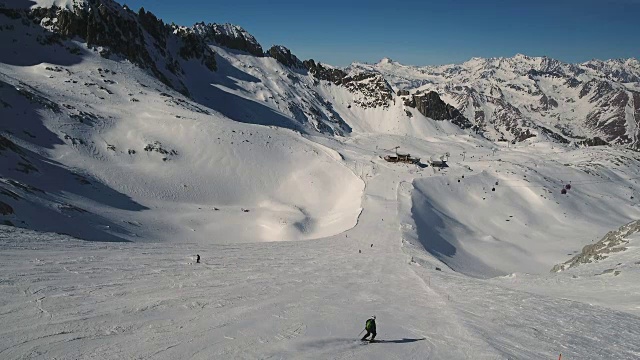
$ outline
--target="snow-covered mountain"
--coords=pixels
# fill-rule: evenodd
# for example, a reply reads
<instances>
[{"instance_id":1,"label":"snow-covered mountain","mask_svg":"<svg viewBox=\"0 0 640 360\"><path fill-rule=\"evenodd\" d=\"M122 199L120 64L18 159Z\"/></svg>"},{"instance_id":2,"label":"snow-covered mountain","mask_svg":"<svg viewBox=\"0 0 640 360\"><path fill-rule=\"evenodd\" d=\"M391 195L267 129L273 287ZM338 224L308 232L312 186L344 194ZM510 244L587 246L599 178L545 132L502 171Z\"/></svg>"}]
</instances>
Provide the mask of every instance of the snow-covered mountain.
<instances>
[{"instance_id":1,"label":"snow-covered mountain","mask_svg":"<svg viewBox=\"0 0 640 360\"><path fill-rule=\"evenodd\" d=\"M480 359L601 358L634 359L640 354L638 238L640 159L637 150L638 60L565 64L546 58L474 59L462 65L411 68L386 59L375 65L357 64L343 68L299 58L282 44L264 48L242 26L198 23L192 26L169 25L145 10L135 12L111 0L0 0L0 324L0 358L425 358ZM363 319L377 313L380 344L364 346L355 340ZM417 164L389 163L383 157L404 152L421 159ZM202 254L202 264L193 264L194 254ZM565 271L549 272L558 263Z\"/></svg>"},{"instance_id":2,"label":"snow-covered mountain","mask_svg":"<svg viewBox=\"0 0 640 360\"><path fill-rule=\"evenodd\" d=\"M0 58L0 112L2 116L2 157L3 221L8 224L40 230L55 231L90 240L185 239L206 238L225 233L235 222L228 217L251 221L226 242L315 238L352 226L360 210L361 181L342 165L331 160L339 155L299 136L301 132L341 134L351 131L313 85L314 78L292 73L274 59L208 43L212 40L199 37L194 29L168 25L142 9L136 13L111 1L90 1L56 4L64 7L28 7L0 8L2 54ZM306 165L303 174L296 170L298 162ZM244 31L221 34L247 36ZM320 203L316 199L326 196L328 201Z\"/></svg>"},{"instance_id":3,"label":"snow-covered mountain","mask_svg":"<svg viewBox=\"0 0 640 360\"><path fill-rule=\"evenodd\" d=\"M640 94L640 64L637 59L598 61L594 60L580 64L569 64L545 57L530 57L519 54L511 58L474 58L462 64L420 67L403 65L386 58L374 65L354 63L351 68L380 72L391 84L409 97L421 92L436 91L449 103L459 109L484 135L493 140L523 141L531 137L545 137L557 142L590 145L614 144L639 150Z\"/></svg>"}]
</instances>

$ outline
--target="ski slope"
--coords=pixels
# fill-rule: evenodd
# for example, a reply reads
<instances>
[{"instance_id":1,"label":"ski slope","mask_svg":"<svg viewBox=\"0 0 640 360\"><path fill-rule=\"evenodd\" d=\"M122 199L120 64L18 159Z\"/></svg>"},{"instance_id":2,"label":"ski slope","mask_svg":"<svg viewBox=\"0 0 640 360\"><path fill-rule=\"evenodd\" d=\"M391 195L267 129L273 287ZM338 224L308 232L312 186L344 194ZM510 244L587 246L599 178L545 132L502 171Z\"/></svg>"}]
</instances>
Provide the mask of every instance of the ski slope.
<instances>
[{"instance_id":1,"label":"ski slope","mask_svg":"<svg viewBox=\"0 0 640 360\"><path fill-rule=\"evenodd\" d=\"M427 252L405 240L409 225L404 220L411 218L411 181L415 178L440 178L448 176L382 162L375 155L375 144L395 141L399 138L384 136L376 139L356 140L340 145L347 162L367 183L362 200L363 210L355 227L341 234L313 241L282 242L218 245L214 244L157 242L110 243L86 242L63 236L2 227L0 261L3 277L3 323L17 324L3 329L1 357L92 358L258 358L417 359L432 358L517 359L564 358L595 359L604 358L633 359L639 356L640 318L630 312L605 304L597 305L565 299L563 295L536 294L536 286L528 287L527 283L566 281L571 271L559 274L525 275L526 283L516 287L499 279L482 280L449 270ZM356 337L369 315L378 315L378 344L361 344ZM635 279L612 277L600 280L599 287L613 289ZM202 264L194 264L193 254L201 254ZM583 279L573 279L575 289ZM339 145L333 140L323 139L330 145ZM433 270L436 263L445 271Z\"/></svg>"},{"instance_id":2,"label":"ski slope","mask_svg":"<svg viewBox=\"0 0 640 360\"><path fill-rule=\"evenodd\" d=\"M169 88L147 71L118 56L105 57L76 38L45 46L37 40L44 30L1 15L0 41L7 49L0 53L0 221L0 245L0 359L79 359L178 359L557 359L636 359L640 357L640 297L637 233L629 236L628 250L556 274L549 271L613 230L640 217L640 159L636 152L621 148L561 146L538 136L514 145L495 143L447 122L427 119L394 94L386 106L360 107L358 94L297 69L286 68L275 60L213 45L218 71L206 71L195 61L182 63L182 82L191 99ZM397 87L423 86L415 70L386 61L376 66ZM357 340L367 318L377 315L379 343L364 344ZM391 164L382 159L396 149L422 159L422 165ZM72 0L41 0L35 5L73 7ZM429 160L447 159L447 168L433 168ZM203 263L193 263L198 253Z\"/></svg>"},{"instance_id":3,"label":"ski slope","mask_svg":"<svg viewBox=\"0 0 640 360\"><path fill-rule=\"evenodd\" d=\"M632 198L638 182L636 168L617 168L614 164L616 158L625 154L601 149L551 152L542 156L539 152L531 152L531 146L493 152L489 149L473 153L471 149L467 150L466 160L448 170L449 175L415 180L411 212L416 234L409 235L435 256L457 271L474 276L497 276L515 272L541 273L550 269L548 265L562 262L568 254L581 249L583 244L605 234L601 229L613 229L638 218L640 207ZM561 192L566 186L571 186L565 195ZM462 159L457 153L455 159Z\"/></svg>"}]
</instances>

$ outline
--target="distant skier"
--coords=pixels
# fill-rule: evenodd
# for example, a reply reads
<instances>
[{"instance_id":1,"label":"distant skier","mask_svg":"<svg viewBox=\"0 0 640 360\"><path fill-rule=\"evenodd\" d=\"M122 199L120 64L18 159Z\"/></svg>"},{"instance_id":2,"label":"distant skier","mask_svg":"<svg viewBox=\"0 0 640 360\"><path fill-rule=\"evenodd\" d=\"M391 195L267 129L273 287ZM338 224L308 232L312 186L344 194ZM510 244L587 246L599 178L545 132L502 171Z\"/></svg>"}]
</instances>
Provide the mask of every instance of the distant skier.
<instances>
[{"instance_id":1,"label":"distant skier","mask_svg":"<svg viewBox=\"0 0 640 360\"><path fill-rule=\"evenodd\" d=\"M198 253L196 256L196 263L200 263L200 256Z\"/></svg>"},{"instance_id":2,"label":"distant skier","mask_svg":"<svg viewBox=\"0 0 640 360\"><path fill-rule=\"evenodd\" d=\"M370 335L372 335L371 339L368 341L373 342L376 336L376 321L375 323L376 316L374 315L366 321L365 328L366 332L365 336L361 339L362 341L367 340L366 338Z\"/></svg>"}]
</instances>

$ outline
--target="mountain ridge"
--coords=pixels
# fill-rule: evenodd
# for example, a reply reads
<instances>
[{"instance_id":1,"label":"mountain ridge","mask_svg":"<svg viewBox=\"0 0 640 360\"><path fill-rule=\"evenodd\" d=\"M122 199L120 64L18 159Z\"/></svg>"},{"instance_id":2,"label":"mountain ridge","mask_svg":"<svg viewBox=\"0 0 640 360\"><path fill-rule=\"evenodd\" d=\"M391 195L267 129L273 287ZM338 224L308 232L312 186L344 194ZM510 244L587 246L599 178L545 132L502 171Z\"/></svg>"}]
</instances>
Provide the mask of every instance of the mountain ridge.
<instances>
[{"instance_id":1,"label":"mountain ridge","mask_svg":"<svg viewBox=\"0 0 640 360\"><path fill-rule=\"evenodd\" d=\"M591 61L578 64L571 64L547 57L531 57L519 54L510 58L473 58L461 64L419 67L404 65L384 59L375 64L352 63L351 68L379 72L397 89L404 91L436 91L448 102L457 108L492 140L496 141L501 139L520 141L525 140L521 134L528 132L561 143L589 144L593 143L619 145L638 150L639 145L638 123L640 119L640 69L637 59Z\"/></svg>"},{"instance_id":2,"label":"mountain ridge","mask_svg":"<svg viewBox=\"0 0 640 360\"><path fill-rule=\"evenodd\" d=\"M634 58L624 59L592 60L575 64L567 63L545 56L530 56L518 54L512 57L472 58L460 64L421 66L403 65L386 57L374 65L355 62L343 68L329 66L310 60L301 61L285 46L275 45L265 52L255 37L238 25L199 22L190 27L167 24L142 8L137 14L112 0L40 0L27 2L14 1L15 7L57 34L82 37L90 44L102 45L106 56L113 51L150 70L164 83L186 95L201 89L191 89L185 83L186 79L198 75L185 73L189 59L197 59L213 73L216 69L215 46L242 51L257 57L272 57L295 73L302 75L306 72L321 81L329 81L337 86L342 86L355 95L354 105L365 108L385 108L399 100L407 107L399 113L409 120L412 107L428 117L431 112L415 106L416 102L395 93L409 91L410 98L420 92L434 92L460 113L441 120L451 120L493 141L521 142L534 137L562 144L623 146L636 150L640 150L640 62ZM304 125L310 122L317 131L338 134L345 132L335 127L332 119L310 120L313 114L303 116L295 109L286 111ZM291 108L306 107L297 101ZM333 117L341 124L340 117L333 113ZM176 41L182 44L174 50Z\"/></svg>"}]
</instances>

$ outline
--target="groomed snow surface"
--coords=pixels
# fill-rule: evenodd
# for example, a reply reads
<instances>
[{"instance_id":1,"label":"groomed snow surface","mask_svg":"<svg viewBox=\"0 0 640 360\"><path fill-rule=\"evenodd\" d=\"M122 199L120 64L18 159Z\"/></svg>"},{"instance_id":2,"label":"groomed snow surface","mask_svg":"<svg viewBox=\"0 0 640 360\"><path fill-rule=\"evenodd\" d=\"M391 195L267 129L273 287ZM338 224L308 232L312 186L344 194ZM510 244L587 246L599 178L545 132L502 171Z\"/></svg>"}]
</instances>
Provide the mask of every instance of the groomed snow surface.
<instances>
[{"instance_id":1,"label":"groomed snow surface","mask_svg":"<svg viewBox=\"0 0 640 360\"><path fill-rule=\"evenodd\" d=\"M532 139L516 146L497 144L464 132L450 123L430 120L415 112L409 120L399 98L387 108L361 109L347 90L282 67L274 60L216 48L219 71L190 77L187 85L198 103L190 101L126 61L102 58L83 44L69 41L82 55L73 55L58 45L42 48L34 39L13 43L7 30L0 40L12 48L0 54L0 111L3 133L20 151L8 147L0 153L2 201L14 212L1 218L21 227L0 226L0 359L78 359L558 359L640 359L640 273L638 236L630 237L627 251L553 275L550 268L572 257L581 248L640 216L637 153L613 148L567 148ZM309 130L290 105L331 112L354 130L345 136L325 136ZM381 158L397 146L427 163L448 153L448 169L388 163ZM364 344L357 340L368 316L377 315L379 343ZM17 54L29 45L35 59L50 60L29 62ZM570 182L568 194L560 192Z\"/></svg>"},{"instance_id":2,"label":"groomed snow surface","mask_svg":"<svg viewBox=\"0 0 640 360\"><path fill-rule=\"evenodd\" d=\"M1 305L2 327L1 358L210 358L453 359L556 359L561 352L564 359L636 359L640 354L640 320L637 307L639 267L635 248L613 256L598 266L622 269L620 277L595 271L588 265L557 274L548 274L553 263L568 256L544 254L545 247L564 240L535 238L535 244L520 246L532 259L521 259L523 268L536 268L538 275L516 274L485 280L476 278L516 267L508 253L510 244L522 241L518 224L514 229L497 222L513 214L532 226L540 215L553 237L583 230L570 227L563 232L554 228L560 221L569 224L578 213L570 197L541 200L540 209L523 209L513 187L497 187L510 199L491 198L497 219L492 227L481 220L489 210L467 201L466 215L459 218L469 238L449 236L449 211L441 202L444 196L452 197L451 207L461 206L453 188L466 185L485 196L476 182L485 181L492 168L479 169L486 160L450 160L451 168L443 171L388 164L376 156L376 146L393 144L402 138L386 134L341 142L317 138L325 146L341 147L347 165L366 182L358 225L340 234L309 241L220 244L201 242L148 242L114 243L88 242L57 235L5 227L0 228ZM363 344L356 340L368 315L378 315L378 344ZM505 241L507 251L489 242L486 249L470 240L472 232L493 231L496 241ZM406 139L413 152L423 142L422 153L439 152L449 147L450 143L428 143L415 139ZM555 205L571 215L567 220L546 218ZM462 250L460 255L443 256L442 241ZM636 207L620 202L620 216L635 214ZM433 198L432 220L426 213L424 197ZM592 200L578 192L570 196L587 201L604 201L605 197ZM413 219L419 215L431 228L424 230ZM502 257L486 255L493 249L506 252ZM579 241L572 236L566 247L576 248ZM452 271L437 258L470 275ZM593 184L591 195L608 187ZM194 264L194 254L201 254L202 264ZM505 159L518 153L502 150ZM478 168L475 179L467 167ZM465 250L466 241L478 249ZM441 235L421 236L427 230ZM440 194L428 190L439 186ZM489 157L492 152L476 150Z\"/></svg>"}]
</instances>

